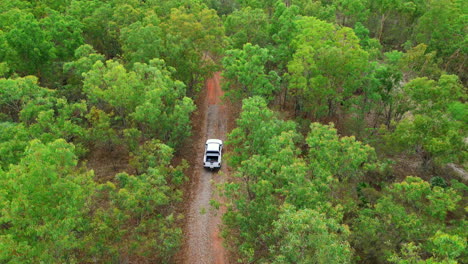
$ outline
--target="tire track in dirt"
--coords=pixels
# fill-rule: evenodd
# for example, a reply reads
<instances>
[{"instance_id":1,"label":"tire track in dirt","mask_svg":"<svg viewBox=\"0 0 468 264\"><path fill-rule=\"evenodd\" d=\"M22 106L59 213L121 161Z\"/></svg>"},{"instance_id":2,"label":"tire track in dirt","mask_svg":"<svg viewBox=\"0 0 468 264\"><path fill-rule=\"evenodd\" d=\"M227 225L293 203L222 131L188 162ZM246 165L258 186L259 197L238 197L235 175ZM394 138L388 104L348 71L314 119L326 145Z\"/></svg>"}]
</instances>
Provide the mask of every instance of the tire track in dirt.
<instances>
[{"instance_id":1,"label":"tire track in dirt","mask_svg":"<svg viewBox=\"0 0 468 264\"><path fill-rule=\"evenodd\" d=\"M209 138L217 138L225 141L227 132L227 122L228 118L226 108L221 101L223 93L220 86L220 73L218 72L206 82L206 92L205 102L199 107L206 107L205 113L200 116L202 125L202 132L198 139L196 149L197 149L196 156L197 161L192 169L192 183L186 219L185 233L186 237L184 249L183 263L192 264L209 264L214 263L219 264L228 263L227 255L222 244L222 239L220 235L220 226L223 209L217 210L209 205L211 199L219 199L215 191L215 184L224 182L227 173L225 161L223 159L223 167L220 171L212 172L203 168L202 164L204 147L205 141Z\"/></svg>"}]
</instances>

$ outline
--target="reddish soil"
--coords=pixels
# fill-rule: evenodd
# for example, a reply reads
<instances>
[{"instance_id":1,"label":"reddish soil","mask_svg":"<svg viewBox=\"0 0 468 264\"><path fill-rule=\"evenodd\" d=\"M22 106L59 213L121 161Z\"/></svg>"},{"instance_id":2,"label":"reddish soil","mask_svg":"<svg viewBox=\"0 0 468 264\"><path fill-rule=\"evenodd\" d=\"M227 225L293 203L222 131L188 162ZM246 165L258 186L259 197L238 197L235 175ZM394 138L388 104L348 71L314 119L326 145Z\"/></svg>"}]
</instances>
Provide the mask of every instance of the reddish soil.
<instances>
[{"instance_id":1,"label":"reddish soil","mask_svg":"<svg viewBox=\"0 0 468 264\"><path fill-rule=\"evenodd\" d=\"M221 103L222 95L223 97L224 93L221 88L220 84L221 78L220 73L218 72L211 78L206 81L206 86L208 101L209 105L220 105L221 107L225 107Z\"/></svg>"},{"instance_id":2,"label":"reddish soil","mask_svg":"<svg viewBox=\"0 0 468 264\"><path fill-rule=\"evenodd\" d=\"M216 191L216 184L225 182L228 175L228 170L225 161L223 161L223 168L219 171L211 171L207 170L202 167L203 154L205 141L209 138L217 138L224 141L228 132L228 121L230 112L221 100L223 93L220 84L221 79L219 71L206 82L206 90L201 93L201 98L197 99L198 111L193 117L194 127L194 134L192 144L195 144L191 171L190 180L189 192L187 196L186 221L184 229L185 241L183 248L178 257L175 259L177 263L188 263L192 264L201 263L214 263L218 264L229 263L227 253L223 246L223 242L220 232L221 219L224 208L218 210L210 205L210 200L216 200L221 201L219 195Z\"/></svg>"},{"instance_id":3,"label":"reddish soil","mask_svg":"<svg viewBox=\"0 0 468 264\"><path fill-rule=\"evenodd\" d=\"M134 174L135 173L129 164L129 155L128 150L121 146L116 147L111 149L100 147L95 147L91 148L90 152L87 158L87 165L88 169L94 170L95 180L100 183L104 183L108 181L113 181L116 174L122 172L126 172L130 174Z\"/></svg>"}]
</instances>

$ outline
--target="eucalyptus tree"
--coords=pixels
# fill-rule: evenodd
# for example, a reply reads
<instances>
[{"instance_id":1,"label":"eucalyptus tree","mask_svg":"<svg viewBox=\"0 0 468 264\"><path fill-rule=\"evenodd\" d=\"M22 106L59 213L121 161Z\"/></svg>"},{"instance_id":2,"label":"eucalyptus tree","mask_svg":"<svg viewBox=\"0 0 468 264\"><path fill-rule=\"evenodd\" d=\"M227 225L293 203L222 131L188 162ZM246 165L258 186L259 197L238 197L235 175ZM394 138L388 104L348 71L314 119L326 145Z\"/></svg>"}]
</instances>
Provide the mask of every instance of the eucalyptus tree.
<instances>
[{"instance_id":1,"label":"eucalyptus tree","mask_svg":"<svg viewBox=\"0 0 468 264\"><path fill-rule=\"evenodd\" d=\"M299 32L293 41L295 49L292 60L288 63L290 93L294 97L297 112L309 115L316 119L326 116L335 116L339 110L345 110L353 104L351 100L364 83L365 77L369 70L368 53L360 47L359 40L352 29L344 27L340 28L334 25L317 19L313 17L305 17L298 21Z\"/></svg>"},{"instance_id":2,"label":"eucalyptus tree","mask_svg":"<svg viewBox=\"0 0 468 264\"><path fill-rule=\"evenodd\" d=\"M236 49L226 51L226 56L223 60L224 69L223 76L227 81L223 84L223 88L229 95L238 100L246 97L255 96L262 96L268 100L273 99L274 92L278 90L280 78L275 71L271 71L267 72L266 65L272 58L267 49L248 43L243 46L242 50Z\"/></svg>"},{"instance_id":3,"label":"eucalyptus tree","mask_svg":"<svg viewBox=\"0 0 468 264\"><path fill-rule=\"evenodd\" d=\"M84 237L88 230L90 208L88 206L95 189L95 184L92 179L92 173L79 171L75 168L78 162L73 145L67 143L61 139L44 144L37 140L31 141L27 149L26 154L17 165L13 165L6 171L0 171L0 180L2 187L0 194L0 203L2 210L0 221L5 228L0 229L0 258L1 262L20 263L46 262L51 263L75 262L79 260L78 252L84 245Z\"/></svg>"},{"instance_id":4,"label":"eucalyptus tree","mask_svg":"<svg viewBox=\"0 0 468 264\"><path fill-rule=\"evenodd\" d=\"M224 28L221 20L214 10L206 8L206 6L196 3L188 7L182 6L172 9L169 16L161 25L163 29L164 39L164 50L161 54L161 58L165 60L168 65L177 69L174 77L184 82L188 86L188 94L192 95L201 88L202 81L218 69L216 62L221 55L225 46L225 41Z\"/></svg>"}]
</instances>

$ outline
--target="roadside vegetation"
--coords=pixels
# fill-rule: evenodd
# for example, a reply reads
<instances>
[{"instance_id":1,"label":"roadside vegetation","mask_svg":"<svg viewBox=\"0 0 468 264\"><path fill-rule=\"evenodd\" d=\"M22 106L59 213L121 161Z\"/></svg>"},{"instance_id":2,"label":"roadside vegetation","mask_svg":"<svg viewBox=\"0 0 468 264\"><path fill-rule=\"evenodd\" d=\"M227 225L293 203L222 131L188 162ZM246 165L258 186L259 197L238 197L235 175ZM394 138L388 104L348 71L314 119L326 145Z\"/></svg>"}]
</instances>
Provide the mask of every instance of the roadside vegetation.
<instances>
[{"instance_id":1,"label":"roadside vegetation","mask_svg":"<svg viewBox=\"0 0 468 264\"><path fill-rule=\"evenodd\" d=\"M191 133L190 117L196 108L193 98L203 85L204 79L217 69L214 60L205 60L205 53L220 57L224 36L224 28L216 12L202 4L177 3L170 1L19 1L0 2L0 259L0 263L115 263L142 262L169 263L182 244L182 186L187 180L186 170L188 166L186 161L173 162L175 156ZM125 164L118 164L105 156L120 155ZM105 166L124 169L95 173ZM100 164L99 154L104 162L110 161L114 164Z\"/></svg>"},{"instance_id":2,"label":"roadside vegetation","mask_svg":"<svg viewBox=\"0 0 468 264\"><path fill-rule=\"evenodd\" d=\"M171 263L182 245L183 187L188 178L188 163L179 156L192 131L190 118L196 107L194 102L208 77L222 69L225 99L242 108L226 143L227 160L232 173L228 182L221 187L227 209L223 217L223 235L234 262L253 263L468 263L466 206L468 187L448 166L468 170L467 137L467 7L463 0L293 0L283 1L261 0L60 0L38 1L0 1L0 263ZM98 174L98 153L113 153L122 157L124 170Z\"/></svg>"},{"instance_id":3,"label":"roadside vegetation","mask_svg":"<svg viewBox=\"0 0 468 264\"><path fill-rule=\"evenodd\" d=\"M224 236L233 254L240 263L464 263L468 261L466 219L467 186L445 166L450 163L467 170L467 154L466 31L466 9L461 1L294 1L234 1L225 16L225 28L231 44L223 60L224 89L230 100L243 103L241 113L227 143L230 150L229 164L234 169L233 180L223 186L228 210L224 217Z\"/></svg>"}]
</instances>

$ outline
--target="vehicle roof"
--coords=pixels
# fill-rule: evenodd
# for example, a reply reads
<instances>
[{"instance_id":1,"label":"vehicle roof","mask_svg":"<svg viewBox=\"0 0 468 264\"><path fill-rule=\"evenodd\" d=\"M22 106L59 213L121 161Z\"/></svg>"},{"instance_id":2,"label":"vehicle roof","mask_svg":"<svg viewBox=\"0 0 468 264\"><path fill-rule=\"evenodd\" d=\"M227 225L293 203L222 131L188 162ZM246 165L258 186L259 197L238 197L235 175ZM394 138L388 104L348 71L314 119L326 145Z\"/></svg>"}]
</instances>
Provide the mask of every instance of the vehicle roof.
<instances>
[{"instance_id":1,"label":"vehicle roof","mask_svg":"<svg viewBox=\"0 0 468 264\"><path fill-rule=\"evenodd\" d=\"M208 145L207 143L207 151L214 151L219 152L219 144L214 143L213 145L213 143L209 143Z\"/></svg>"},{"instance_id":2,"label":"vehicle roof","mask_svg":"<svg viewBox=\"0 0 468 264\"><path fill-rule=\"evenodd\" d=\"M222 144L222 140L216 139L208 139L206 142L206 144Z\"/></svg>"},{"instance_id":3,"label":"vehicle roof","mask_svg":"<svg viewBox=\"0 0 468 264\"><path fill-rule=\"evenodd\" d=\"M206 151L214 151L219 152L220 146L222 143L222 141L218 139L208 139L206 142L207 146Z\"/></svg>"}]
</instances>

